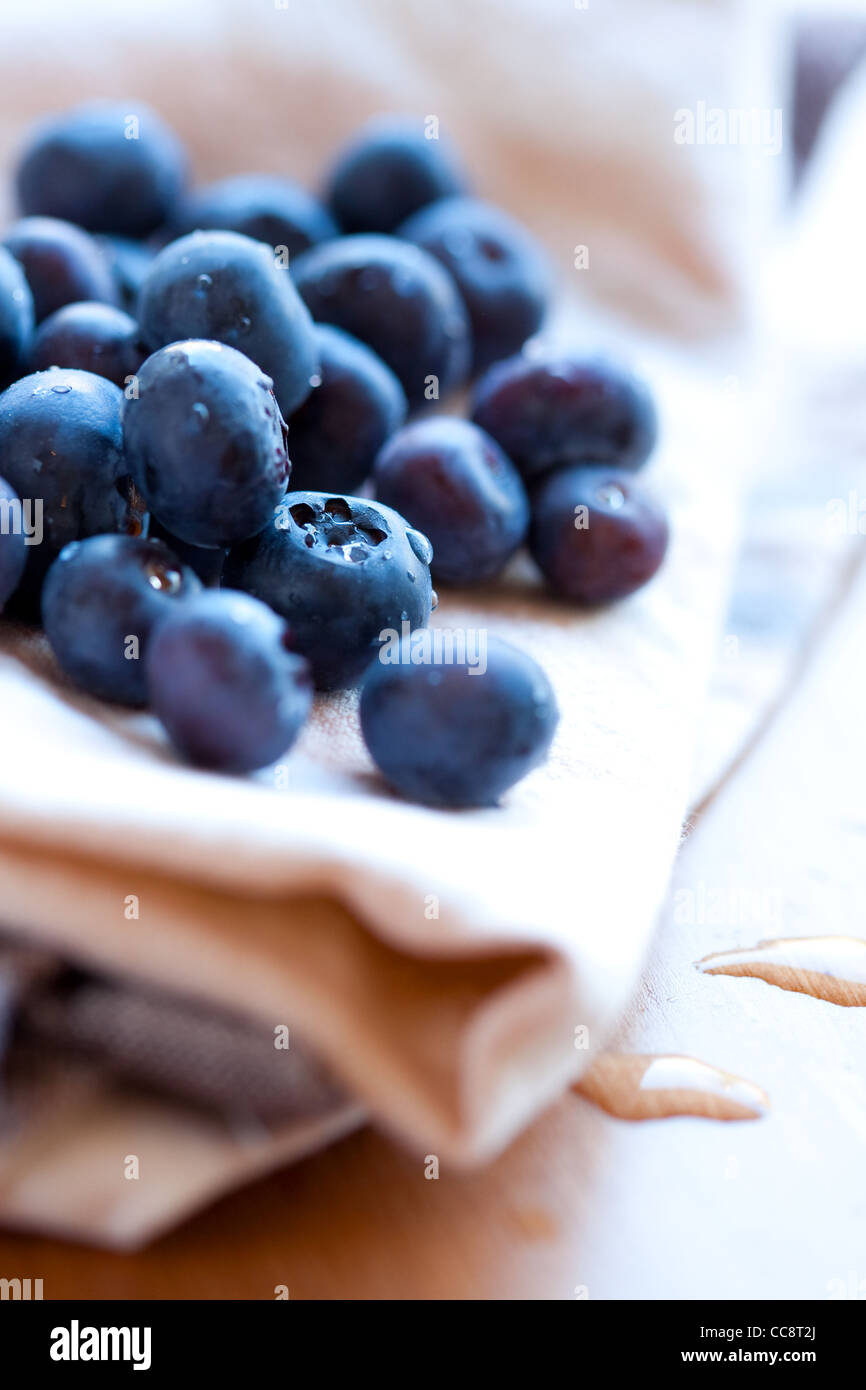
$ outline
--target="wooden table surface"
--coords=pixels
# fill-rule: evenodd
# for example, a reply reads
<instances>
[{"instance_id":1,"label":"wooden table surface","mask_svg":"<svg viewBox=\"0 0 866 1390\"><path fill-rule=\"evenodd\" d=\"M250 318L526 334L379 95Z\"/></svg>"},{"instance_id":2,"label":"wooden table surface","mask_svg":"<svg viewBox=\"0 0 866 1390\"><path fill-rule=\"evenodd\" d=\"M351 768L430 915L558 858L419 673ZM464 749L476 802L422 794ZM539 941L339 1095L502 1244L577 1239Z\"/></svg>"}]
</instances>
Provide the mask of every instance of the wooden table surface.
<instances>
[{"instance_id":1,"label":"wooden table surface","mask_svg":"<svg viewBox=\"0 0 866 1390\"><path fill-rule=\"evenodd\" d=\"M294 1298L323 1299L823 1298L866 1288L866 1016L861 1008L845 1008L754 980L702 975L694 963L709 952L780 936L866 935L866 732L862 634L866 605L866 577L854 588L801 682L749 760L705 811L684 845L653 954L617 1049L696 1056L757 1083L770 1095L770 1111L763 1119L725 1123L689 1117L634 1123L612 1119L575 1094L568 1094L488 1170L465 1176L442 1170L438 1180L425 1180L423 1162L368 1130L232 1196L139 1254L117 1255L13 1235L0 1236L0 1271L43 1279L45 1297L272 1299L279 1284Z\"/></svg>"}]
</instances>

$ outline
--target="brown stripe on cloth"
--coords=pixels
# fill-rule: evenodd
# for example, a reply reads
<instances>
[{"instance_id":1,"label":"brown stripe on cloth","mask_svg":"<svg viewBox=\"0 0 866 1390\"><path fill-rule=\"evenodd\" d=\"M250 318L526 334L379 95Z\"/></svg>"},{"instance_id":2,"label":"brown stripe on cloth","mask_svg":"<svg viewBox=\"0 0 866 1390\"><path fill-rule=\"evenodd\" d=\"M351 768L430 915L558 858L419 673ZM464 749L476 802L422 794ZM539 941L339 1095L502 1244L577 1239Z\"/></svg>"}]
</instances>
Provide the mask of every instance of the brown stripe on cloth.
<instances>
[{"instance_id":1,"label":"brown stripe on cloth","mask_svg":"<svg viewBox=\"0 0 866 1390\"><path fill-rule=\"evenodd\" d=\"M286 1048L285 1020L275 1020L274 1029L190 999L86 973L55 955L2 935L0 947L0 1224L46 1227L74 1237L125 1247L138 1245L224 1189L331 1140L360 1122L360 1109L348 1101L329 1073L290 1032Z\"/></svg>"},{"instance_id":2,"label":"brown stripe on cloth","mask_svg":"<svg viewBox=\"0 0 866 1390\"><path fill-rule=\"evenodd\" d=\"M10 1120L7 1083L16 1024L28 995L34 987L62 971L62 965L57 957L27 943L0 936L0 1128Z\"/></svg>"}]
</instances>

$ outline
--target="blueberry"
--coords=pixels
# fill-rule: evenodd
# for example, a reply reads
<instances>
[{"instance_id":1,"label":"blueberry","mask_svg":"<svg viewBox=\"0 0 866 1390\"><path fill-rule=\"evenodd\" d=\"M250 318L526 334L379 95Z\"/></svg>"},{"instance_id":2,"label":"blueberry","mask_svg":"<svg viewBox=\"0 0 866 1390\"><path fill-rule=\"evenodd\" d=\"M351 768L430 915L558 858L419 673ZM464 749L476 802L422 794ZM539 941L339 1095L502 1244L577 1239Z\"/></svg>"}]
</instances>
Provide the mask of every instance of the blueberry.
<instances>
[{"instance_id":1,"label":"blueberry","mask_svg":"<svg viewBox=\"0 0 866 1390\"><path fill-rule=\"evenodd\" d=\"M328 181L327 202L344 232L390 232L415 212L436 199L462 192L462 180L446 142L426 138L423 123L402 118L386 117L371 121L339 157Z\"/></svg>"},{"instance_id":2,"label":"blueberry","mask_svg":"<svg viewBox=\"0 0 866 1390\"><path fill-rule=\"evenodd\" d=\"M0 612L17 589L23 575L27 558L27 544L20 499L4 478L0 478Z\"/></svg>"},{"instance_id":3,"label":"blueberry","mask_svg":"<svg viewBox=\"0 0 866 1390\"><path fill-rule=\"evenodd\" d=\"M23 218L7 230L2 243L21 265L32 293L37 323L68 303L86 300L117 303L117 290L111 271L96 241L78 226L48 217Z\"/></svg>"},{"instance_id":4,"label":"blueberry","mask_svg":"<svg viewBox=\"0 0 866 1390\"><path fill-rule=\"evenodd\" d=\"M286 429L271 388L273 384L250 359L220 343L190 340L166 346L148 358L138 373L138 396L127 395L122 416L128 471L154 514L178 537L200 547L226 547L258 532L270 521L287 485L289 468L286 450Z\"/></svg>"},{"instance_id":5,"label":"blueberry","mask_svg":"<svg viewBox=\"0 0 866 1390\"><path fill-rule=\"evenodd\" d=\"M115 233L135 238L146 236L170 218L186 176L186 155L178 139L156 114L139 103L92 102L48 119L35 130L16 171L19 202L24 213L65 219L93 232Z\"/></svg>"},{"instance_id":6,"label":"blueberry","mask_svg":"<svg viewBox=\"0 0 866 1390\"><path fill-rule=\"evenodd\" d=\"M355 491L370 473L377 452L389 435L403 423L408 409L405 394L395 375L367 346L338 329L325 325L317 326L321 381L289 422L289 442L294 490Z\"/></svg>"},{"instance_id":7,"label":"blueberry","mask_svg":"<svg viewBox=\"0 0 866 1390\"><path fill-rule=\"evenodd\" d=\"M138 372L144 357L136 321L121 309L102 303L84 301L67 305L43 320L33 340L30 362L32 370L37 371L56 366L82 369L104 377L121 387Z\"/></svg>"},{"instance_id":8,"label":"blueberry","mask_svg":"<svg viewBox=\"0 0 866 1390\"><path fill-rule=\"evenodd\" d=\"M543 480L533 494L529 544L533 556L555 593L583 605L596 605L625 597L647 583L661 565L668 543L668 525L663 512L632 474L607 467L574 467L558 471Z\"/></svg>"},{"instance_id":9,"label":"blueberry","mask_svg":"<svg viewBox=\"0 0 866 1390\"><path fill-rule=\"evenodd\" d=\"M429 569L430 545L424 536L409 529L403 519L388 508L360 498L313 492L292 493L285 497L275 524L229 554L224 580L262 599L290 623L294 646L309 660L318 687L329 689L352 685L375 657L385 633L423 626L429 621L432 599Z\"/></svg>"},{"instance_id":10,"label":"blueberry","mask_svg":"<svg viewBox=\"0 0 866 1390\"><path fill-rule=\"evenodd\" d=\"M288 417L308 396L318 365L314 328L307 310L296 292L287 269L281 269L267 246L234 232L206 231L191 234L171 243L158 254L142 285L139 298L139 320L144 341L153 350L188 337L220 341L245 354L272 378L281 411Z\"/></svg>"},{"instance_id":11,"label":"blueberry","mask_svg":"<svg viewBox=\"0 0 866 1390\"><path fill-rule=\"evenodd\" d=\"M558 720L556 701L546 674L530 656L503 640L481 633L416 633L381 653L382 659L371 666L362 689L360 705L361 728L369 753L389 783L404 797L434 806L462 808L494 805L508 789L545 760Z\"/></svg>"},{"instance_id":12,"label":"blueberry","mask_svg":"<svg viewBox=\"0 0 866 1390\"><path fill-rule=\"evenodd\" d=\"M104 235L95 239L111 270L120 302L124 308L134 316L137 312L137 304L140 287L156 253L154 247L148 243L123 237Z\"/></svg>"},{"instance_id":13,"label":"blueberry","mask_svg":"<svg viewBox=\"0 0 866 1390\"><path fill-rule=\"evenodd\" d=\"M309 712L313 687L306 661L289 648L290 634L284 622L262 604L243 593L204 591L176 608L155 630L145 662L151 703L178 751L196 765L226 772L245 772L269 765L293 744Z\"/></svg>"},{"instance_id":14,"label":"blueberry","mask_svg":"<svg viewBox=\"0 0 866 1390\"><path fill-rule=\"evenodd\" d=\"M176 236L204 229L220 229L236 232L266 243L272 248L286 248L290 259L320 242L337 235L337 227L323 205L303 188L287 179L264 174L248 174L230 177L193 191L183 200L172 226Z\"/></svg>"},{"instance_id":15,"label":"blueberry","mask_svg":"<svg viewBox=\"0 0 866 1390\"><path fill-rule=\"evenodd\" d=\"M411 405L436 397L465 379L470 362L469 328L465 310L452 278L432 256L408 243L384 236L365 235L340 238L313 249L297 260L294 273L298 290L316 320L333 324L367 343L399 377Z\"/></svg>"},{"instance_id":16,"label":"blueberry","mask_svg":"<svg viewBox=\"0 0 866 1390\"><path fill-rule=\"evenodd\" d=\"M41 583L50 563L67 543L96 534L112 532L141 533L145 510L130 484L124 460L121 415L123 392L104 378L79 370L57 369L25 376L0 395L0 472L18 493L38 531L38 542L29 547L25 576L12 602L20 616L38 616Z\"/></svg>"},{"instance_id":17,"label":"blueberry","mask_svg":"<svg viewBox=\"0 0 866 1390\"><path fill-rule=\"evenodd\" d=\"M164 542L168 547L199 579L206 587L219 588L227 552L226 548L204 547L191 544L174 535L155 516L151 515L148 530L150 536Z\"/></svg>"},{"instance_id":18,"label":"blueberry","mask_svg":"<svg viewBox=\"0 0 866 1390\"><path fill-rule=\"evenodd\" d=\"M491 363L514 354L540 328L546 311L550 292L550 274L544 253L527 231L503 211L490 204L467 197L442 199L417 213L399 228L396 234L415 243L434 256L452 274L466 306L472 330L474 373L486 369Z\"/></svg>"},{"instance_id":19,"label":"blueberry","mask_svg":"<svg viewBox=\"0 0 866 1390\"><path fill-rule=\"evenodd\" d=\"M134 706L147 704L145 657L152 634L177 603L201 589L199 581L161 541L146 538L103 534L65 546L48 571L42 591L42 613L44 629L61 669L83 690L102 699Z\"/></svg>"},{"instance_id":20,"label":"blueberry","mask_svg":"<svg viewBox=\"0 0 866 1390\"><path fill-rule=\"evenodd\" d=\"M519 473L495 442L476 426L460 418L437 416L409 425L391 437L376 459L374 478L377 497L429 537L433 547L433 577L449 584L477 584L495 577L522 542L529 522L529 503Z\"/></svg>"},{"instance_id":21,"label":"blueberry","mask_svg":"<svg viewBox=\"0 0 866 1390\"><path fill-rule=\"evenodd\" d=\"M641 467L654 447L658 430L653 399L644 383L615 363L571 354L544 358L515 357L491 368L478 385L471 418L495 438L528 481L551 469L581 463L601 463L632 471Z\"/></svg>"},{"instance_id":22,"label":"blueberry","mask_svg":"<svg viewBox=\"0 0 866 1390\"><path fill-rule=\"evenodd\" d=\"M34 325L34 309L32 295L21 267L5 248L0 247L0 391L21 374L29 351Z\"/></svg>"}]
</instances>

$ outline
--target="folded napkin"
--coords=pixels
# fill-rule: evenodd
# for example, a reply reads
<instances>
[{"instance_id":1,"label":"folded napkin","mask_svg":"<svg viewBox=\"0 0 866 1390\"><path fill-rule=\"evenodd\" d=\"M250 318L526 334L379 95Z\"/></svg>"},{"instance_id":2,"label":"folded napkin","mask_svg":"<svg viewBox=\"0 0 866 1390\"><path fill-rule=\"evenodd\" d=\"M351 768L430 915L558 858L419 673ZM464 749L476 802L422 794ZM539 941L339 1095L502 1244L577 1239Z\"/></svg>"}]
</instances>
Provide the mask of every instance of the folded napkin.
<instances>
[{"instance_id":1,"label":"folded napkin","mask_svg":"<svg viewBox=\"0 0 866 1390\"><path fill-rule=\"evenodd\" d=\"M226 1185L335 1139L359 1122L361 1108L344 1096L330 1075L283 1029L277 1036L239 1016L169 992L158 993L76 970L51 951L0 935L0 1171L4 1223L19 1226L39 1225L63 1236L130 1247L170 1225Z\"/></svg>"},{"instance_id":2,"label":"folded napkin","mask_svg":"<svg viewBox=\"0 0 866 1390\"><path fill-rule=\"evenodd\" d=\"M479 187L546 235L570 309L552 326L550 341L600 342L631 354L651 378L659 399L663 438L647 476L670 504L674 541L664 570L646 590L606 612L582 615L546 597L526 562L517 561L503 584L474 593L443 592L436 624L483 627L526 647L551 675L563 716L551 759L493 809L452 814L404 804L378 780L358 734L354 693L320 699L299 745L276 767L247 780L212 776L179 765L151 717L105 708L63 684L40 637L8 625L0 633L0 703L10 735L0 763L0 866L3 920L19 937L94 975L146 993L181 995L266 1028L289 1027L365 1111L421 1153L464 1164L489 1158L579 1073L609 1031L632 990L680 836L695 736L734 552L740 474L746 459L732 379L742 359L733 332L743 313L742 238L760 226L752 167L769 153L677 144L674 113L701 101L721 105L745 104L770 103L770 65L753 62L766 37L732 0L574 7L552 3L330 3L248 16L232 4L208 5L193 64L168 27L157 43L138 13L105 21L94 53L75 41L61 12L25 76L16 64L34 22L24 13L2 62L7 150L26 116L97 89L111 95L133 89L166 113L189 139L203 176L253 165L310 176L336 140L374 109L432 110L466 153ZM176 1128L164 1117L145 1204L140 1182L117 1192L111 1221L49 1207L42 1224L123 1245L143 1240L179 1210L165 1178L171 1133L186 1134L187 1113L174 1111ZM101 1106L113 1157L130 1153L146 1114L128 1093ZM39 1202L16 1204L0 1150L0 1219L39 1223ZM248 1171L227 1161L206 1168L198 1200ZM63 1191L64 1142L52 1154L53 1189ZM256 1154L258 1167L286 1158L277 1140ZM574 270L575 245L589 246L590 273ZM322 1140L307 1128L292 1152ZM670 345L688 332L688 352Z\"/></svg>"}]
</instances>

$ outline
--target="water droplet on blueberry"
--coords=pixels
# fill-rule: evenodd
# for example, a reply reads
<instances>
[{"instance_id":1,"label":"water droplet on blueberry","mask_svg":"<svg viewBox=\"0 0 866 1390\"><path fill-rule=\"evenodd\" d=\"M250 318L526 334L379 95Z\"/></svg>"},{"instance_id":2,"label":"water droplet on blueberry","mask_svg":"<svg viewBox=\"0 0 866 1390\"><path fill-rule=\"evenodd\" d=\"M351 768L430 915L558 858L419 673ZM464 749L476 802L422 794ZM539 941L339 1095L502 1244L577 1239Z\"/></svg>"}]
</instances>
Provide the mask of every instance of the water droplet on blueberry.
<instances>
[{"instance_id":1,"label":"water droplet on blueberry","mask_svg":"<svg viewBox=\"0 0 866 1390\"><path fill-rule=\"evenodd\" d=\"M626 496L622 489L614 484L607 484L597 489L597 498L601 504L607 506L610 510L615 511L622 509L626 504Z\"/></svg>"},{"instance_id":2,"label":"water droplet on blueberry","mask_svg":"<svg viewBox=\"0 0 866 1390\"><path fill-rule=\"evenodd\" d=\"M409 528L406 533L408 542L413 552L420 562L426 565L431 563L433 556L433 548L428 538L422 532Z\"/></svg>"},{"instance_id":3,"label":"water droplet on blueberry","mask_svg":"<svg viewBox=\"0 0 866 1390\"><path fill-rule=\"evenodd\" d=\"M182 587L183 579L181 574L176 568L167 568L152 562L147 569L147 578L149 586L156 591L168 594L177 594Z\"/></svg>"}]
</instances>

